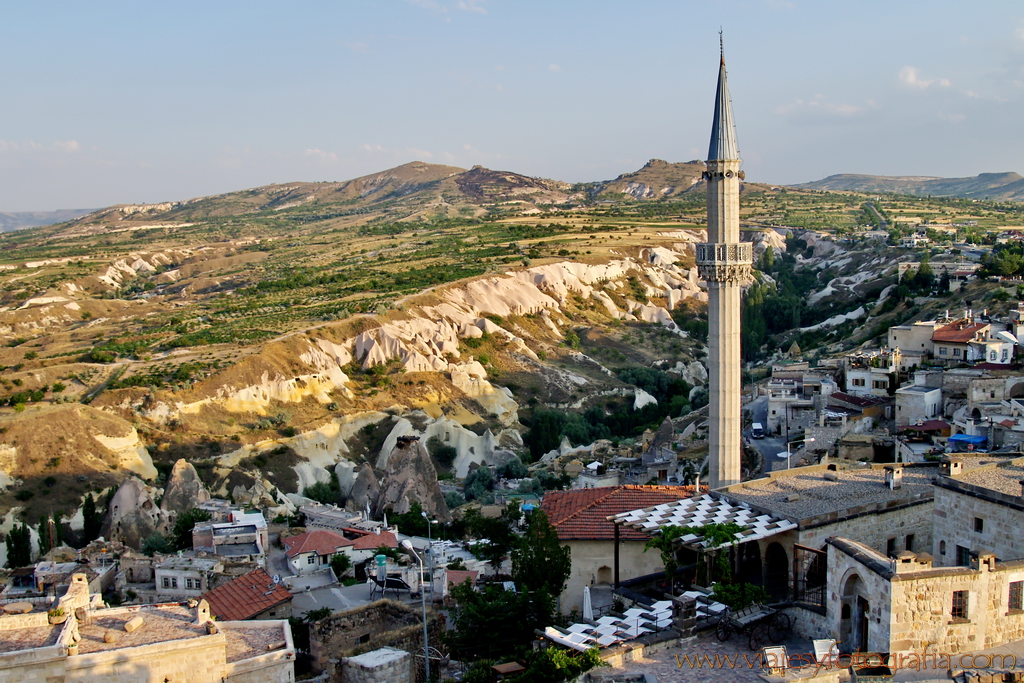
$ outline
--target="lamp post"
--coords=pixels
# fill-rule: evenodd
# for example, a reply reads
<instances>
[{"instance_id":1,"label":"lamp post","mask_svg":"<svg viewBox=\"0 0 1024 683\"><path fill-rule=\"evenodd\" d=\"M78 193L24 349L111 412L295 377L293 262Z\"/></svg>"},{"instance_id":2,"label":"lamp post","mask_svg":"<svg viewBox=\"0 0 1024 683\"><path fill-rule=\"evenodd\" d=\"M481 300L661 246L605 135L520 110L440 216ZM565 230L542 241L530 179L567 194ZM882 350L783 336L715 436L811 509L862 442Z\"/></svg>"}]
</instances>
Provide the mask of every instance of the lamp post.
<instances>
[{"instance_id":1,"label":"lamp post","mask_svg":"<svg viewBox=\"0 0 1024 683\"><path fill-rule=\"evenodd\" d=\"M434 576L434 564L433 559L432 536L431 531L432 527L432 523L436 523L436 520L431 520L425 510L420 513L427 523L428 525L428 545L427 554L432 598L433 600Z\"/></svg>"},{"instance_id":2,"label":"lamp post","mask_svg":"<svg viewBox=\"0 0 1024 683\"><path fill-rule=\"evenodd\" d=\"M807 443L814 442L815 438L806 438L802 440L798 440L790 442L787 442L787 450L785 454L781 453L777 453L778 457L786 456L787 462L787 470L791 468L790 460L791 456L791 445L794 443Z\"/></svg>"},{"instance_id":3,"label":"lamp post","mask_svg":"<svg viewBox=\"0 0 1024 683\"><path fill-rule=\"evenodd\" d=\"M422 610L423 615L425 680L429 683L430 679L429 652L428 637L428 628L426 607L425 594L422 577L423 577L424 567L423 561L415 551L410 539L406 539L401 542L402 547L414 557L418 562L420 566L420 586Z\"/></svg>"}]
</instances>

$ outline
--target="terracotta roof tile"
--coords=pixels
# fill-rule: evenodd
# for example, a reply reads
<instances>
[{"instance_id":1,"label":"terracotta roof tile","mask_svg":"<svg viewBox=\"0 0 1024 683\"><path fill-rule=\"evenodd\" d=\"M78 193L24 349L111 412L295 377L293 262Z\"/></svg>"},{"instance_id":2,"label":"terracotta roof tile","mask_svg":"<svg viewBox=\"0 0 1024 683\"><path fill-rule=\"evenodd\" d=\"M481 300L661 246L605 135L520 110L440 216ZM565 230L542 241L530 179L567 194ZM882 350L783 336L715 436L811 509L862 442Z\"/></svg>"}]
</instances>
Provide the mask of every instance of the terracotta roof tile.
<instances>
[{"instance_id":1,"label":"terracotta roof tile","mask_svg":"<svg viewBox=\"0 0 1024 683\"><path fill-rule=\"evenodd\" d=\"M468 580L472 583L475 583L479 572L476 570L453 570L447 569L446 574L447 584L449 591L454 587L459 585Z\"/></svg>"},{"instance_id":2,"label":"terracotta roof tile","mask_svg":"<svg viewBox=\"0 0 1024 683\"><path fill-rule=\"evenodd\" d=\"M966 343L974 340L979 332L987 331L990 327L988 323L971 323L957 322L945 326L938 329L933 332L932 341L936 342L959 343Z\"/></svg>"},{"instance_id":3,"label":"terracotta roof tile","mask_svg":"<svg viewBox=\"0 0 1024 683\"><path fill-rule=\"evenodd\" d=\"M389 531L381 531L381 534L369 533L352 541L354 550L374 549L383 545L389 548L398 548L399 544L395 535Z\"/></svg>"},{"instance_id":4,"label":"terracotta roof tile","mask_svg":"<svg viewBox=\"0 0 1024 683\"><path fill-rule=\"evenodd\" d=\"M337 553L341 547L354 546L353 542L335 531L318 529L300 535L283 538L282 542L286 548L286 554L290 559L304 553L313 552L320 556L327 556Z\"/></svg>"},{"instance_id":5,"label":"terracotta roof tile","mask_svg":"<svg viewBox=\"0 0 1024 683\"><path fill-rule=\"evenodd\" d=\"M262 569L256 569L206 593L201 597L208 601L212 614L220 620L231 621L238 621L252 618L271 608L291 600L292 595L283 585L274 583L273 579Z\"/></svg>"},{"instance_id":6,"label":"terracotta roof tile","mask_svg":"<svg viewBox=\"0 0 1024 683\"><path fill-rule=\"evenodd\" d=\"M695 491L695 486L618 486L566 491L552 491L545 494L541 507L556 530L560 540L614 540L614 524L606 519L608 516L692 497ZM623 526L620 530L620 540L647 540L650 536Z\"/></svg>"}]
</instances>

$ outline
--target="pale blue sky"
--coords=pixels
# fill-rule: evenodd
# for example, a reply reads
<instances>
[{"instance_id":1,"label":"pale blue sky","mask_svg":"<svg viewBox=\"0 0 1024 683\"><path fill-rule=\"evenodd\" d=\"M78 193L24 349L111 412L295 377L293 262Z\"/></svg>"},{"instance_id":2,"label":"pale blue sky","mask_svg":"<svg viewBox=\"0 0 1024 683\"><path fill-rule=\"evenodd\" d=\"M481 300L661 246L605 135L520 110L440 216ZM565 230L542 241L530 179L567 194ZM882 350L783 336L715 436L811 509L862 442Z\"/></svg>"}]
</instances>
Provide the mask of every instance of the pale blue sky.
<instances>
[{"instance_id":1,"label":"pale blue sky","mask_svg":"<svg viewBox=\"0 0 1024 683\"><path fill-rule=\"evenodd\" d=\"M416 160L466 167L474 165L569 181L603 180L637 169L652 157L683 162L706 155L717 72L719 26L723 28L739 142L748 180L792 184L843 172L894 175L966 176L989 171L1024 171L1024 4L1018 1L868 0L692 0L623 2L536 0L349 0L294 2L17 2L0 0L3 31L0 53L0 211L46 210L183 199L277 182L348 179Z\"/></svg>"}]
</instances>

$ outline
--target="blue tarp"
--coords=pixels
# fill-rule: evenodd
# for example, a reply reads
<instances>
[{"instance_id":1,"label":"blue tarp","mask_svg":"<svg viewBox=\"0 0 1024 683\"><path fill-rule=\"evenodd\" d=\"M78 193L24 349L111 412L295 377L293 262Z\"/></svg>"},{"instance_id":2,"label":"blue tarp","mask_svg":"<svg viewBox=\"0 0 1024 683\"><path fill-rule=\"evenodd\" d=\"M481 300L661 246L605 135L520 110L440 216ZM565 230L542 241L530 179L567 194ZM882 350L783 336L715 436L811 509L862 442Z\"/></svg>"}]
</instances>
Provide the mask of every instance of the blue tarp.
<instances>
[{"instance_id":1,"label":"blue tarp","mask_svg":"<svg viewBox=\"0 0 1024 683\"><path fill-rule=\"evenodd\" d=\"M983 443L987 441L987 437L979 435L975 436L963 434L956 434L949 437L948 442L960 442L970 444L975 444L975 445Z\"/></svg>"}]
</instances>

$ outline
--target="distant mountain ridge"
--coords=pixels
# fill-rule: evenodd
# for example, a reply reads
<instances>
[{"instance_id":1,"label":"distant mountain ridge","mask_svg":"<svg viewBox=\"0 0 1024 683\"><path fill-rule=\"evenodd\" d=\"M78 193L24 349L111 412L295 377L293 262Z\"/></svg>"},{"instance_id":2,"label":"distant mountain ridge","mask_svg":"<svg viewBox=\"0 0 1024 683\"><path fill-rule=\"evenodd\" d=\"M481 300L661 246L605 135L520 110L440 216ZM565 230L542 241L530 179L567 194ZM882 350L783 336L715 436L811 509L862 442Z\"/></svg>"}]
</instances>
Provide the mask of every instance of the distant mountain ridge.
<instances>
[{"instance_id":1,"label":"distant mountain ridge","mask_svg":"<svg viewBox=\"0 0 1024 683\"><path fill-rule=\"evenodd\" d=\"M996 199L1024 201L1024 176L1014 172L983 173L973 177L949 178L910 176L900 176L894 177L852 174L836 174L817 181L791 186L802 189L859 192L866 193L893 193L923 196L949 196L980 199Z\"/></svg>"},{"instance_id":2,"label":"distant mountain ridge","mask_svg":"<svg viewBox=\"0 0 1024 683\"><path fill-rule=\"evenodd\" d=\"M67 209L47 212L22 212L6 213L0 212L0 232L9 232L31 227L44 226L68 221L92 213L96 209Z\"/></svg>"}]
</instances>

